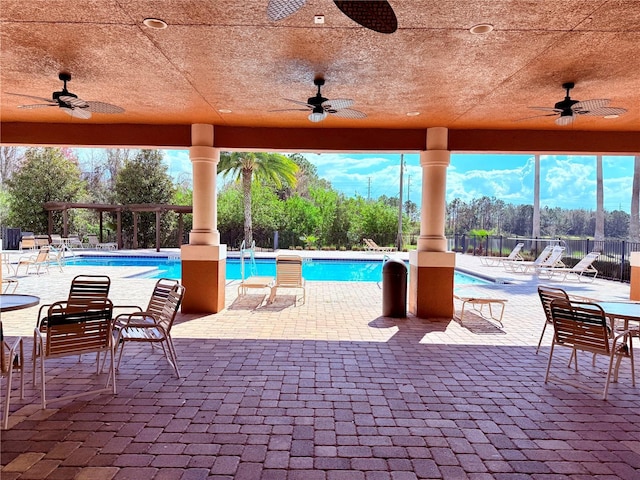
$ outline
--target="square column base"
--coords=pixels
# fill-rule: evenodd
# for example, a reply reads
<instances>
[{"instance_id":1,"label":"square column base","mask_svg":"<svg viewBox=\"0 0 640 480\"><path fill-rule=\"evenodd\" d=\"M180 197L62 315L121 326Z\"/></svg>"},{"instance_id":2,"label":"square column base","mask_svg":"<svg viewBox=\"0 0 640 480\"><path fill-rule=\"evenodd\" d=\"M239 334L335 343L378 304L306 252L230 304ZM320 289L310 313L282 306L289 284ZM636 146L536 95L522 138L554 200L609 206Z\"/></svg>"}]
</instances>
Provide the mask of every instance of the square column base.
<instances>
[{"instance_id":1,"label":"square column base","mask_svg":"<svg viewBox=\"0 0 640 480\"><path fill-rule=\"evenodd\" d=\"M630 300L636 301L640 300L640 252L630 252L630 269L631 271L630 276Z\"/></svg>"},{"instance_id":2,"label":"square column base","mask_svg":"<svg viewBox=\"0 0 640 480\"><path fill-rule=\"evenodd\" d=\"M444 318L451 319L454 315L453 291L454 287L455 254L451 252L410 252L409 308L410 313L420 318Z\"/></svg>"},{"instance_id":3,"label":"square column base","mask_svg":"<svg viewBox=\"0 0 640 480\"><path fill-rule=\"evenodd\" d=\"M181 250L182 274L182 283L185 288L185 293L181 308L182 313L217 313L225 307L226 250L226 245L182 245Z\"/></svg>"}]
</instances>

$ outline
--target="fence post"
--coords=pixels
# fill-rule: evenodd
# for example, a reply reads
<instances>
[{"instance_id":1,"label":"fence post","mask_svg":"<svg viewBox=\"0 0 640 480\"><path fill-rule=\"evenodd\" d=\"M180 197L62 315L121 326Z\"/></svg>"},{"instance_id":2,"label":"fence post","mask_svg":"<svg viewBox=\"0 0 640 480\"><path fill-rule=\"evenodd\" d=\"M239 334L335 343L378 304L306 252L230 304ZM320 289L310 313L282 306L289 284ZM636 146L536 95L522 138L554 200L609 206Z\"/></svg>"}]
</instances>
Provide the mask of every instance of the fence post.
<instances>
[{"instance_id":1,"label":"fence post","mask_svg":"<svg viewBox=\"0 0 640 480\"><path fill-rule=\"evenodd\" d=\"M625 262L626 244L625 240L622 240L621 265L620 263L620 281L622 282L624 278L624 268Z\"/></svg>"},{"instance_id":2,"label":"fence post","mask_svg":"<svg viewBox=\"0 0 640 480\"><path fill-rule=\"evenodd\" d=\"M500 235L499 240L499 256L502 256L503 252L503 237L504 236Z\"/></svg>"}]
</instances>

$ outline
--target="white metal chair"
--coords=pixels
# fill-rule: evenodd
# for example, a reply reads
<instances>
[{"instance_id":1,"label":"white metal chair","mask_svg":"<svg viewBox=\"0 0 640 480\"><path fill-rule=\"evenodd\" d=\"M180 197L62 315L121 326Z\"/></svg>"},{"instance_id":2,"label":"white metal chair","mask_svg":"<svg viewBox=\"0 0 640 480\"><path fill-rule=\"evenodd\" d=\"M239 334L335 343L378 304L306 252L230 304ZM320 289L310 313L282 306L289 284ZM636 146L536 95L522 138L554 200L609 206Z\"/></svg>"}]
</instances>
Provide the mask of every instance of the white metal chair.
<instances>
[{"instance_id":1,"label":"white metal chair","mask_svg":"<svg viewBox=\"0 0 640 480\"><path fill-rule=\"evenodd\" d=\"M7 378L3 409L2 424L3 429L8 429L9 410L12 387L12 383L14 371L18 371L20 376L20 398L24 399L24 355L22 338L17 338L10 344L4 339L2 327L2 323L0 320L0 375Z\"/></svg>"}]
</instances>

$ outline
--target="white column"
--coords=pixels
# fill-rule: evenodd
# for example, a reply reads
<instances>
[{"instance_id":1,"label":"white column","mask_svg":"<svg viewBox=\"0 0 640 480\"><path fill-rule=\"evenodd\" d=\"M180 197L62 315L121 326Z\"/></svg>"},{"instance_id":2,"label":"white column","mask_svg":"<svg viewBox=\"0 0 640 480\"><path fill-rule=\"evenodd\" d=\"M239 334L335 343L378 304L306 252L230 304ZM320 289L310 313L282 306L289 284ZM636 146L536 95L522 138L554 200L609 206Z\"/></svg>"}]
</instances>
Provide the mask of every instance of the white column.
<instances>
[{"instance_id":1,"label":"white column","mask_svg":"<svg viewBox=\"0 0 640 480\"><path fill-rule=\"evenodd\" d=\"M189 152L193 170L193 227L189 237L189 244L194 245L220 245L220 235L217 229L217 195L216 188L217 166L219 159L219 150L213 147L214 131L213 125L203 124L193 124L192 129L192 146Z\"/></svg>"},{"instance_id":2,"label":"white column","mask_svg":"<svg viewBox=\"0 0 640 480\"><path fill-rule=\"evenodd\" d=\"M446 252L447 244L445 235L446 199L446 172L450 162L450 153L448 149L448 129L443 127L427 128L427 150L420 153L420 163L422 167L422 196L420 234L417 244L417 251Z\"/></svg>"}]
</instances>

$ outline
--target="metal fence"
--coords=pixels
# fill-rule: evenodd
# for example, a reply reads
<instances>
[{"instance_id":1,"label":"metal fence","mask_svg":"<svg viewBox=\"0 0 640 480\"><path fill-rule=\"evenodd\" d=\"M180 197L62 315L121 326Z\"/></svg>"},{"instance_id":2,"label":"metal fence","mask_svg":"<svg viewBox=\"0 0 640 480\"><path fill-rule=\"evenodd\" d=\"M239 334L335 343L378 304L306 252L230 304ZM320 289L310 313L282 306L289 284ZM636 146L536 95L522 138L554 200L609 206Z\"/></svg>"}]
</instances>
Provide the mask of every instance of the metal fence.
<instances>
[{"instance_id":1,"label":"metal fence","mask_svg":"<svg viewBox=\"0 0 640 480\"><path fill-rule=\"evenodd\" d=\"M525 243L521 253L527 260L534 260L547 244L557 244L565 247L563 262L570 267L577 263L588 253L594 251L600 252L600 257L592 264L599 272L597 277L629 283L630 279L630 266L629 261L631 252L640 251L640 243L621 240L612 240L596 241L592 239L548 238L527 238L496 236L482 236L456 235L448 238L448 247L451 251L480 256L507 256L517 243Z\"/></svg>"}]
</instances>

